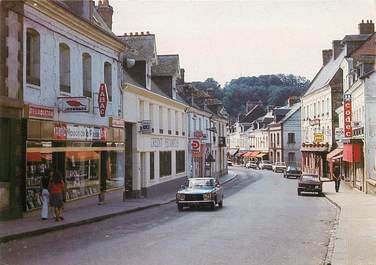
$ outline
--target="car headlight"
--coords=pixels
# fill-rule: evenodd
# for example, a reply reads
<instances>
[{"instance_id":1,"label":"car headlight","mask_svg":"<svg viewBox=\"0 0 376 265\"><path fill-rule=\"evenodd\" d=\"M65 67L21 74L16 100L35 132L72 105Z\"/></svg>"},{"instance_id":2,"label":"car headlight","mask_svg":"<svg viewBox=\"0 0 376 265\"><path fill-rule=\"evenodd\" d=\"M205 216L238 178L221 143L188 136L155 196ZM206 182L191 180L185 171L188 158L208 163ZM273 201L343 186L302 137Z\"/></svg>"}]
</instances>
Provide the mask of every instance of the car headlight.
<instances>
[{"instance_id":1,"label":"car headlight","mask_svg":"<svg viewBox=\"0 0 376 265\"><path fill-rule=\"evenodd\" d=\"M206 193L203 195L203 199L206 200L211 200L212 198L212 193Z\"/></svg>"},{"instance_id":2,"label":"car headlight","mask_svg":"<svg viewBox=\"0 0 376 265\"><path fill-rule=\"evenodd\" d=\"M316 185L315 188L318 189L319 187L319 185Z\"/></svg>"},{"instance_id":3,"label":"car headlight","mask_svg":"<svg viewBox=\"0 0 376 265\"><path fill-rule=\"evenodd\" d=\"M185 195L182 193L177 193L176 195L176 199L179 200L184 200L185 199Z\"/></svg>"}]
</instances>

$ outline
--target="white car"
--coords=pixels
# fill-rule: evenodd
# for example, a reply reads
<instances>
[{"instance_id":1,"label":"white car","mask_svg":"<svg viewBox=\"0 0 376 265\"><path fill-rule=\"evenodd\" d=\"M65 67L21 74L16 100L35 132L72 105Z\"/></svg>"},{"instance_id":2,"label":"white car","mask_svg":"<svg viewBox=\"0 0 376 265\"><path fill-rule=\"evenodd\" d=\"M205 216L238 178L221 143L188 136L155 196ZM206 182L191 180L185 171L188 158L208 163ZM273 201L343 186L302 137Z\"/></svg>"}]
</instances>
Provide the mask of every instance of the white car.
<instances>
[{"instance_id":1,"label":"white car","mask_svg":"<svg viewBox=\"0 0 376 265\"><path fill-rule=\"evenodd\" d=\"M285 172L287 168L285 162L277 162L273 164L272 168L274 172L279 172L283 173Z\"/></svg>"}]
</instances>

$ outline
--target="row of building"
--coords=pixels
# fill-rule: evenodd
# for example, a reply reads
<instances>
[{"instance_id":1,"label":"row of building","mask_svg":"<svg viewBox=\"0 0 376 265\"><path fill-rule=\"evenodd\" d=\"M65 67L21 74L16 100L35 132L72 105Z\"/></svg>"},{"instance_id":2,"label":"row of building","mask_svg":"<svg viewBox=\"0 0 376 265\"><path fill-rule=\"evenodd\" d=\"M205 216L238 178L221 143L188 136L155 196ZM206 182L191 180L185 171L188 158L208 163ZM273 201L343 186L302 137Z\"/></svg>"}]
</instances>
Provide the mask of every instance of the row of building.
<instances>
[{"instance_id":1,"label":"row of building","mask_svg":"<svg viewBox=\"0 0 376 265\"><path fill-rule=\"evenodd\" d=\"M372 194L376 194L376 136L375 132L376 120L372 114L376 109L376 75L375 71L376 39L373 21L361 21L358 27L360 31L356 34L347 35L339 40L333 40L331 49L323 50L322 55L323 64L311 82L306 93L298 100L290 97L288 106L278 107L269 106L265 107L259 102L253 103L247 103L247 111L245 115L241 115L236 123L229 127L228 148L228 154L231 159L242 161L249 159L268 159L272 162L285 162L289 164L298 164L305 173L312 173L331 178L335 164L340 166L343 178L352 186L362 191Z\"/></svg>"},{"instance_id":2,"label":"row of building","mask_svg":"<svg viewBox=\"0 0 376 265\"><path fill-rule=\"evenodd\" d=\"M0 139L2 150L0 160L0 217L4 219L20 217L24 212L39 208L41 204L40 193L41 178L49 169L59 171L63 176L67 187L66 200L70 201L98 195L102 201L106 192L118 189L124 190L124 198L152 196L176 189L189 176L219 176L227 173L226 152L226 128L227 114L221 103L208 93L195 88L193 84L184 81L184 70L180 68L179 55L161 55L157 53L155 35L145 32L130 33L118 36L112 32L113 9L109 1L69 0L48 1L40 0L8 1L0 0Z\"/></svg>"}]
</instances>

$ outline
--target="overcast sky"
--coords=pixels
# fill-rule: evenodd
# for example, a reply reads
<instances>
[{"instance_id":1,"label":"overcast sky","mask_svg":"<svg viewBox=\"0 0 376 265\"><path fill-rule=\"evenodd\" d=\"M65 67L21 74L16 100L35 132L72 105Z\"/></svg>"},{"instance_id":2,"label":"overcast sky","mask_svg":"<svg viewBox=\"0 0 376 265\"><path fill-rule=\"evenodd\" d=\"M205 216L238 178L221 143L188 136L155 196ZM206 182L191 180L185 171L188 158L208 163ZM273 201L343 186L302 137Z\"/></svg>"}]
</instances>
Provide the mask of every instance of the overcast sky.
<instances>
[{"instance_id":1,"label":"overcast sky","mask_svg":"<svg viewBox=\"0 0 376 265\"><path fill-rule=\"evenodd\" d=\"M305 76L311 80L322 65L321 50L330 48L333 39L342 39L345 34L356 34L358 30L358 23L362 20L371 19L375 22L376 0L334 0L314 1L302 0L288 1L284 0L242 1L217 1L151 0L147 1L137 0L109 0L114 9L113 30L118 35L128 32L150 31L156 35L158 54L179 54L181 67L186 69L186 81L203 80L211 76L222 84L240 76L250 76L264 74L291 73Z\"/></svg>"}]
</instances>

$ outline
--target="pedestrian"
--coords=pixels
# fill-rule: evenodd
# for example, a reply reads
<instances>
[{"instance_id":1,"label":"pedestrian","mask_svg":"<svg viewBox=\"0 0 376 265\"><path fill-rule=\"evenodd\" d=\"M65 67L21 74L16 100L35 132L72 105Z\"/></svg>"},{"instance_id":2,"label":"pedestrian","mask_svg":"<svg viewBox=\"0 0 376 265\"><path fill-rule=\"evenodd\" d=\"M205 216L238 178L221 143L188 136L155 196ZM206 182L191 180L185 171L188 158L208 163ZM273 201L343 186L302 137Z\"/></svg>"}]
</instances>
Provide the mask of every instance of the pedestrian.
<instances>
[{"instance_id":1,"label":"pedestrian","mask_svg":"<svg viewBox=\"0 0 376 265\"><path fill-rule=\"evenodd\" d=\"M341 180L340 175L340 168L339 166L335 166L333 170L333 176L334 176L333 178L335 182L335 189L337 193L339 190Z\"/></svg>"},{"instance_id":2,"label":"pedestrian","mask_svg":"<svg viewBox=\"0 0 376 265\"><path fill-rule=\"evenodd\" d=\"M49 205L49 190L48 190L50 179L52 178L53 174L53 172L49 170L47 170L45 175L42 176L41 183L41 187L42 193L41 191L42 202L41 220L46 220L48 219Z\"/></svg>"},{"instance_id":3,"label":"pedestrian","mask_svg":"<svg viewBox=\"0 0 376 265\"><path fill-rule=\"evenodd\" d=\"M64 220L63 216L62 215L63 211L63 207L65 191L65 187L61 174L58 172L53 172L53 176L49 183L49 187L50 199L52 207L54 207L55 219L55 221Z\"/></svg>"}]
</instances>

